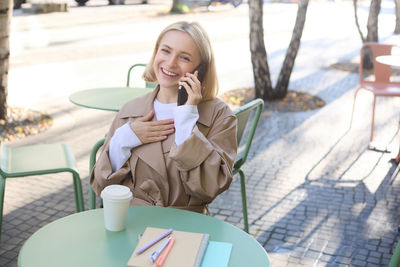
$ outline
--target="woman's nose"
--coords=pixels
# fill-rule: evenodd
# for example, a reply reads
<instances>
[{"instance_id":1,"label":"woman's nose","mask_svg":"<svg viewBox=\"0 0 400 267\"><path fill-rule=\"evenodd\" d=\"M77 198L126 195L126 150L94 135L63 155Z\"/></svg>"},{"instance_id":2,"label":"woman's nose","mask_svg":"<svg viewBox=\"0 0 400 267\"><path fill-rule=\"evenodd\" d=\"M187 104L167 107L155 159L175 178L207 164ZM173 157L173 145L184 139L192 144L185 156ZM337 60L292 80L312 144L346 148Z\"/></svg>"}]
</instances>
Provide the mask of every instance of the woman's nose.
<instances>
[{"instance_id":1,"label":"woman's nose","mask_svg":"<svg viewBox=\"0 0 400 267\"><path fill-rule=\"evenodd\" d=\"M176 57L172 56L168 58L167 62L169 67L175 67L176 65L177 60Z\"/></svg>"}]
</instances>

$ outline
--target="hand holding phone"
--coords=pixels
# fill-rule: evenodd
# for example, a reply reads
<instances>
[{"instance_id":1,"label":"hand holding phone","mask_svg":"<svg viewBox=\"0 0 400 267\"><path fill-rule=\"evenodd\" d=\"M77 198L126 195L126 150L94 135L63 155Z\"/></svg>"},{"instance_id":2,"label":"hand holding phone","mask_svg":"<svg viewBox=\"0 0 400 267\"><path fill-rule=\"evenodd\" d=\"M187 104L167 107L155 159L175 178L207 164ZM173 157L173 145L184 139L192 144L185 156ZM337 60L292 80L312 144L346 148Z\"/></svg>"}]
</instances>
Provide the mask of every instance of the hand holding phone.
<instances>
[{"instance_id":1,"label":"hand holding phone","mask_svg":"<svg viewBox=\"0 0 400 267\"><path fill-rule=\"evenodd\" d=\"M178 88L178 97L177 104L178 106L183 105L185 104L188 98L188 94L185 88L183 88L185 87L180 85ZM197 66L193 72L192 71L193 75L197 70L198 72L198 73L197 77L200 82L200 84L203 80L205 73L205 64L201 63L198 67Z\"/></svg>"}]
</instances>

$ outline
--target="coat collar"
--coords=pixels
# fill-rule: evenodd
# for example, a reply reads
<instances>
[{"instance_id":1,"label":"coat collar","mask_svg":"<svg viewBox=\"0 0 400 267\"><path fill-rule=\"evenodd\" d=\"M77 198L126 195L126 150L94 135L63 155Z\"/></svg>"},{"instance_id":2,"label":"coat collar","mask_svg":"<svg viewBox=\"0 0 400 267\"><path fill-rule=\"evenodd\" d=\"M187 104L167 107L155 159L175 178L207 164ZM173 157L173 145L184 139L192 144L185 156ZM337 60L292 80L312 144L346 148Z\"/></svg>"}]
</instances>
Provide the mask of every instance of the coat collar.
<instances>
[{"instance_id":1,"label":"coat collar","mask_svg":"<svg viewBox=\"0 0 400 267\"><path fill-rule=\"evenodd\" d=\"M157 86L153 91L142 96L134 99L126 103L121 109L118 114L119 118L124 119L122 118L137 117L142 117L149 113L153 108L153 102L157 95L159 90L159 86ZM131 89L134 90L134 88Z\"/></svg>"},{"instance_id":2,"label":"coat collar","mask_svg":"<svg viewBox=\"0 0 400 267\"><path fill-rule=\"evenodd\" d=\"M153 108L153 103L159 91L159 85L153 91L143 96L134 99L125 104L121 109L118 115L121 119L125 118L134 117L142 117L149 113ZM214 99L215 100L210 100L202 102L198 105L198 109L199 117L198 122L208 127L212 126L211 125L215 107L212 103L218 100Z\"/></svg>"}]
</instances>

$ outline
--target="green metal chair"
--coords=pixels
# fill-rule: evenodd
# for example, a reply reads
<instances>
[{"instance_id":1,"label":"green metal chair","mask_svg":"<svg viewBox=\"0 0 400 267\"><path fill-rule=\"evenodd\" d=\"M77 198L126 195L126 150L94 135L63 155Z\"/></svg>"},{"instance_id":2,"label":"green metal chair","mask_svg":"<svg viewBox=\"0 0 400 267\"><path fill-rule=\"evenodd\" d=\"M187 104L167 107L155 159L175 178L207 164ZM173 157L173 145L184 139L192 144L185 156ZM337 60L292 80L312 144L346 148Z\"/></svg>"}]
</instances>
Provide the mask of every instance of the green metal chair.
<instances>
[{"instance_id":1,"label":"green metal chair","mask_svg":"<svg viewBox=\"0 0 400 267\"><path fill-rule=\"evenodd\" d=\"M263 109L264 103L262 99L256 99L239 108L234 111L238 121L237 128L237 142L239 147L243 134L247 128L248 131L247 138L244 149L237 158L233 168L233 175L239 173L240 177L241 188L242 202L242 208L244 224L244 229L248 234L249 230L248 221L247 203L245 183L245 177L244 173L241 168L246 161L251 145L258 123L261 113ZM251 117L251 121L249 121L250 116L253 110L255 110L255 114Z\"/></svg>"},{"instance_id":2,"label":"green metal chair","mask_svg":"<svg viewBox=\"0 0 400 267\"><path fill-rule=\"evenodd\" d=\"M399 241L393 254L390 262L388 266L389 267L396 267L400 266L400 241Z\"/></svg>"},{"instance_id":3,"label":"green metal chair","mask_svg":"<svg viewBox=\"0 0 400 267\"><path fill-rule=\"evenodd\" d=\"M93 147L90 154L90 161L89 166L90 174L96 162L96 158L98 150L99 150L104 143L105 141L105 137L96 142L96 143ZM89 184L89 209L95 209L96 207L96 195L91 186Z\"/></svg>"},{"instance_id":4,"label":"green metal chair","mask_svg":"<svg viewBox=\"0 0 400 267\"><path fill-rule=\"evenodd\" d=\"M134 68L142 67L145 68L146 66L146 64L139 63L131 66L128 71L126 87L130 87L131 76L131 72L135 69ZM145 84L146 88L155 88L157 85L157 83L147 82L146 80Z\"/></svg>"},{"instance_id":5,"label":"green metal chair","mask_svg":"<svg viewBox=\"0 0 400 267\"><path fill-rule=\"evenodd\" d=\"M9 147L2 143L0 143L0 234L1 232L5 188L6 178L11 178L49 174L53 173L68 172L72 173L74 186L76 209L77 213L84 210L84 204L81 181L80 176L75 165L75 159L69 145L57 143L15 147Z\"/></svg>"}]
</instances>

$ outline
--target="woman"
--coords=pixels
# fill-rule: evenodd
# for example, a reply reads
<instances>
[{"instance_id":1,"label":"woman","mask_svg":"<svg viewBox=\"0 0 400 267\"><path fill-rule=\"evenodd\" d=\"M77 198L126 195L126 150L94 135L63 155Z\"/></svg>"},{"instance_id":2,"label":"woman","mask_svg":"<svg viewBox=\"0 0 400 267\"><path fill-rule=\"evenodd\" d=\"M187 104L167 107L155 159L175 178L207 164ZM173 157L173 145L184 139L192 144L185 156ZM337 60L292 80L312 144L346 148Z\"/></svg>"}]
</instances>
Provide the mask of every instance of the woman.
<instances>
[{"instance_id":1,"label":"woman","mask_svg":"<svg viewBox=\"0 0 400 267\"><path fill-rule=\"evenodd\" d=\"M122 184L130 187L133 194L131 205L154 205L185 209L207 214L207 205L219 194L228 188L232 180L232 169L236 154L236 117L225 103L216 98L218 88L214 58L208 36L198 23L177 22L169 26L161 32L156 43L153 54L143 76L146 81L159 83L153 92L133 100L125 104L114 119L98 160L91 174L90 183L98 196L105 186L112 184ZM178 89L179 85L186 89L188 97L184 105L177 106ZM204 68L204 80L199 82L197 67L201 64Z\"/></svg>"}]
</instances>

